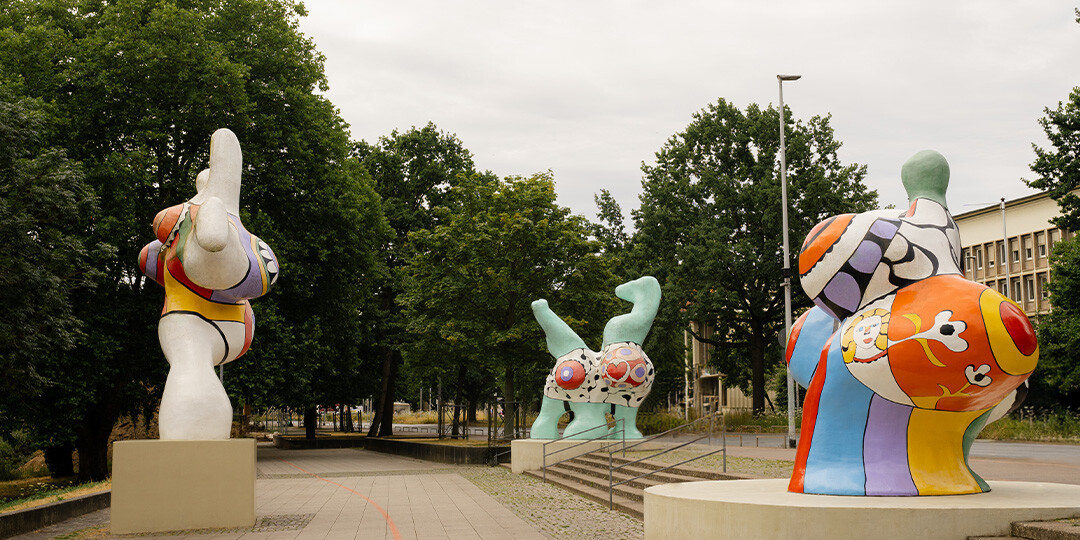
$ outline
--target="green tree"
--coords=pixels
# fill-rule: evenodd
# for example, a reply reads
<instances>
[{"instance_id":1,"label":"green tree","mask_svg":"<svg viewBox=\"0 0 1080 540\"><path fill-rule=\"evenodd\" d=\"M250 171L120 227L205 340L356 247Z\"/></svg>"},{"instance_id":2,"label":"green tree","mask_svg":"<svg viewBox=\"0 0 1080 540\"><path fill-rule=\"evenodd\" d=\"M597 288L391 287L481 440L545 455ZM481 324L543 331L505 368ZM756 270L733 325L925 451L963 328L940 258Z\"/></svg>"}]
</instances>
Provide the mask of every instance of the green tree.
<instances>
[{"instance_id":1,"label":"green tree","mask_svg":"<svg viewBox=\"0 0 1080 540\"><path fill-rule=\"evenodd\" d=\"M1040 177L1026 182L1029 186L1042 190L1049 191L1051 197L1057 201L1061 209L1062 215L1052 220L1058 227L1072 231L1080 231L1080 197L1075 192L1080 186L1080 87L1074 87L1066 103L1058 102L1056 109L1044 108L1045 116L1038 120L1053 149L1045 149L1033 144L1036 159L1029 167ZM1076 20L1080 24L1080 9L1076 9Z\"/></svg>"},{"instance_id":2,"label":"green tree","mask_svg":"<svg viewBox=\"0 0 1080 540\"><path fill-rule=\"evenodd\" d=\"M589 224L590 233L602 246L605 253L620 256L629 248L630 238L625 229L623 211L608 189L602 189L598 194L594 195L594 201L597 206L597 222ZM631 279L630 275L620 276L627 279Z\"/></svg>"},{"instance_id":3,"label":"green tree","mask_svg":"<svg viewBox=\"0 0 1080 540\"><path fill-rule=\"evenodd\" d=\"M67 158L64 149L49 145L55 131L55 120L46 105L37 99L17 97L10 87L0 85L0 238L4 239L0 244L0 423L6 430L32 427L33 423L61 422L68 419L62 412L32 421L38 414L31 406L38 402L34 399L55 382L42 377L40 358L49 358L74 348L84 335L84 325L76 316L72 303L73 290L91 288L98 273L89 263L92 250L109 254L111 246L89 244L86 239L98 210L96 197L85 182L81 167ZM41 442L48 446L69 446L71 438L58 437Z\"/></svg>"},{"instance_id":4,"label":"green tree","mask_svg":"<svg viewBox=\"0 0 1080 540\"><path fill-rule=\"evenodd\" d=\"M394 131L374 144L362 142L355 145L353 155L370 174L382 204L391 231L381 248L382 264L386 271L378 276L374 284L377 290L377 315L373 326L376 342L372 352L379 360L380 384L374 406L376 413L369 430L369 435L392 435L393 404L397 396L396 384L404 346L413 337L407 334L399 299L404 290L401 271L408 254L408 234L413 231L431 228L438 219L431 209L444 203L447 194L459 176L474 174L475 168L471 154L453 134L441 132L433 123L419 129L414 127L404 133Z\"/></svg>"},{"instance_id":5,"label":"green tree","mask_svg":"<svg viewBox=\"0 0 1080 540\"><path fill-rule=\"evenodd\" d=\"M1040 346L1039 364L1033 380L1032 403L1047 408L1057 409L1063 406L1070 408L1080 408L1080 241L1075 238L1056 243L1051 256L1051 271L1052 279L1048 284L1052 309L1048 314L1040 316L1037 328Z\"/></svg>"},{"instance_id":6,"label":"green tree","mask_svg":"<svg viewBox=\"0 0 1080 540\"><path fill-rule=\"evenodd\" d=\"M73 298L74 313L87 327L86 338L73 350L55 358L49 375L58 394L41 407L67 407L78 418L65 428L76 432L81 477L107 477L107 441L118 414L155 407L167 367L156 341L155 325L164 293L141 276L136 263L139 250L153 236L149 225L156 212L193 196L195 175L206 166L211 132L227 126L240 138L245 158L241 212L245 225L275 249L284 270L273 293L253 303L258 329L252 351L226 369L226 383L233 396L249 403L309 406L326 397L317 380L357 362L368 335L356 315L369 313L372 275L378 272L373 252L387 232L376 195L362 168L347 164L350 145L346 126L332 105L317 93L326 90L322 57L298 28L303 6L291 0L115 0L1 0L0 17L0 77L15 81L23 93L54 104L63 127L58 145L84 164L86 179L101 203L89 240L116 245L116 255L95 257L89 265L102 270L95 288Z\"/></svg>"},{"instance_id":7,"label":"green tree","mask_svg":"<svg viewBox=\"0 0 1080 540\"><path fill-rule=\"evenodd\" d=\"M551 366L542 331L532 315L531 302L544 297L585 338L598 345L604 324L617 308L613 290L618 283L597 242L588 240L588 222L557 204L553 181L547 173L526 178L512 177L497 182L479 175L461 178L451 191L445 205L434 209L438 225L411 233L409 237L414 253L405 269L406 293L403 298L410 333L415 339L408 352L409 369L440 374L464 387L470 370L489 373L491 384L498 378L507 405L539 395ZM505 412L509 430L513 431L514 411L512 404Z\"/></svg>"},{"instance_id":8,"label":"green tree","mask_svg":"<svg viewBox=\"0 0 1080 540\"><path fill-rule=\"evenodd\" d=\"M767 363L778 357L778 337L784 321L779 160L779 111L750 104L745 112L723 99L696 113L687 129L671 137L656 155L656 164L643 166L644 175L640 209L635 212L634 258L637 264L662 282L665 300L654 326L667 335L666 343L673 344L693 320L713 325L717 330L710 336L692 332L693 338L714 347L713 360L729 380L745 385L749 380L755 413L764 410ZM836 154L842 143L836 140L828 117L812 117L808 122L796 121L786 114L790 238L795 247L815 223L830 215L871 209L876 203L876 193L864 187L865 166L842 164ZM809 301L796 286L795 307L809 305Z\"/></svg>"}]
</instances>

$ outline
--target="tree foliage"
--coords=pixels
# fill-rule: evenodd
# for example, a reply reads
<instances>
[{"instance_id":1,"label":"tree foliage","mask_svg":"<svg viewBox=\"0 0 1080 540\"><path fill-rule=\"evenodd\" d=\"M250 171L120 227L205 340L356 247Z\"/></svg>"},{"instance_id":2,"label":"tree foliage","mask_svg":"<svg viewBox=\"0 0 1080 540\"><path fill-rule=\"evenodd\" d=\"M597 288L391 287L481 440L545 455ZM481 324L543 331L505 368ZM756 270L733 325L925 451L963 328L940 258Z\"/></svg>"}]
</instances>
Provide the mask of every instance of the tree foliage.
<instances>
[{"instance_id":1,"label":"tree foliage","mask_svg":"<svg viewBox=\"0 0 1080 540\"><path fill-rule=\"evenodd\" d=\"M402 134L396 130L373 145L362 141L354 146L353 155L370 175L381 201L390 229L390 235L381 246L381 262L385 270L375 282L377 293L377 316L372 324L376 339L371 352L380 359L379 377L380 385L375 402L376 415L369 429L369 435L392 435L393 404L397 396L398 369L406 342L413 338L407 334L399 299L404 292L402 268L408 255L408 236L410 232L434 227L437 217L431 210L442 204L459 177L475 174L475 168L471 154L455 135L442 132L432 123L422 128L412 128Z\"/></svg>"},{"instance_id":2,"label":"tree foliage","mask_svg":"<svg viewBox=\"0 0 1080 540\"><path fill-rule=\"evenodd\" d=\"M83 477L107 476L106 441L118 414L136 407L153 408L164 379L165 365L154 330L163 295L158 287L146 284L136 265L139 249L152 237L150 222L157 211L192 197L196 173L206 166L211 132L223 126L234 130L241 142L245 157L241 211L245 225L274 248L283 266L276 290L253 304L258 330L250 353L227 368L226 383L233 397L247 402L304 405L316 402L332 389L315 384L356 364L366 337L359 313L366 313L377 262L372 253L387 233L377 197L361 167L348 164L348 130L332 105L316 92L326 90L322 57L297 29L303 6L292 0L40 0L2 0L0 14L0 77L14 82L21 93L53 104L62 127L57 144L82 163L87 181L101 205L88 241L116 245L116 253L96 257L88 263L101 270L92 289L73 298L74 314L86 324L87 334L75 349L54 359L58 367L49 376L57 391L47 406L66 407L78 417L66 429L76 428Z\"/></svg>"},{"instance_id":3,"label":"tree foliage","mask_svg":"<svg viewBox=\"0 0 1080 540\"><path fill-rule=\"evenodd\" d=\"M409 333L415 338L406 355L409 369L431 379L441 375L466 395L471 373L488 382L480 394L494 395L496 379L501 383L503 397L508 403L539 396L551 364L542 331L532 315L531 302L544 297L582 337L598 345L604 324L617 308L613 290L618 283L597 242L588 240L588 222L557 204L553 181L547 173L526 178L518 177L496 180L478 174L461 178L450 191L444 206L435 208L436 226L409 235L413 254L405 271L406 292L403 298Z\"/></svg>"},{"instance_id":4,"label":"tree foliage","mask_svg":"<svg viewBox=\"0 0 1080 540\"><path fill-rule=\"evenodd\" d=\"M713 345L713 360L729 380L744 385L750 382L755 412L764 409L766 365L779 360L778 336L783 328L784 312L782 264L781 190L779 170L779 111L750 104L745 112L723 99L698 112L684 131L671 137L657 154L655 164L645 166L640 208L633 213L637 231L634 238L635 263L662 282L665 301L654 325L670 335L666 341L673 344L693 320L715 326L712 336L695 334L693 338ZM794 255L803 237L817 222L833 214L868 210L876 204L876 193L864 186L865 165L843 164L836 155L842 143L836 140L828 118L816 116L807 121L793 121L790 114L786 117L790 239ZM798 287L794 287L796 308L810 304Z\"/></svg>"},{"instance_id":5,"label":"tree foliage","mask_svg":"<svg viewBox=\"0 0 1080 540\"><path fill-rule=\"evenodd\" d=\"M1036 160L1029 166L1040 178L1026 182L1029 186L1039 189L1049 191L1051 197L1057 201L1061 209L1062 215L1053 219L1053 223L1059 227L1073 231L1080 231L1080 197L1075 192L1080 186L1080 86L1072 90L1066 103L1059 102L1055 110L1047 107L1043 118L1038 120L1053 149L1045 149L1033 144Z\"/></svg>"},{"instance_id":6,"label":"tree foliage","mask_svg":"<svg viewBox=\"0 0 1080 540\"><path fill-rule=\"evenodd\" d=\"M109 254L111 245L91 245L86 240L98 211L97 199L85 182L81 167L67 157L64 150L49 144L55 129L55 119L41 100L16 96L9 87L0 86L0 239L0 343L0 423L9 429L24 424L35 412L27 408L51 381L43 378L39 359L72 350L84 335L85 325L78 319L72 305L72 291L92 287L98 272L89 264L92 250Z\"/></svg>"},{"instance_id":7,"label":"tree foliage","mask_svg":"<svg viewBox=\"0 0 1080 540\"><path fill-rule=\"evenodd\" d=\"M1037 328L1040 346L1039 364L1033 380L1032 403L1056 409L1063 405L1072 408L1080 408L1080 241L1076 237L1055 244L1051 257L1051 271L1052 279L1048 284L1052 309L1049 313L1040 317Z\"/></svg>"}]
</instances>

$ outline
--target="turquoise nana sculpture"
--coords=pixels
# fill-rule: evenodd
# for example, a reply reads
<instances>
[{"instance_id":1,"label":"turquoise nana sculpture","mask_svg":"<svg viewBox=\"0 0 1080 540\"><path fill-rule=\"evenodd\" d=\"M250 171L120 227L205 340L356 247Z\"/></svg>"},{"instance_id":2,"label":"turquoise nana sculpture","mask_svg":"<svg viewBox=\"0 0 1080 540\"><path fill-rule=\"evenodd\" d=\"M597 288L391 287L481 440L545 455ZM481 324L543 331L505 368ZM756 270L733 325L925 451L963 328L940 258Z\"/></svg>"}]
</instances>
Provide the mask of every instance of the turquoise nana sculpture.
<instances>
[{"instance_id":1,"label":"turquoise nana sculpture","mask_svg":"<svg viewBox=\"0 0 1080 540\"><path fill-rule=\"evenodd\" d=\"M643 437L636 425L638 407L650 391L655 375L653 365L641 347L656 314L661 296L661 289L655 277L647 276L618 286L615 295L634 304L631 312L610 319L604 329L601 352L591 351L579 336L557 315L550 309L546 300L538 300L532 303L533 314L545 332L549 351L557 360L547 379L541 410L531 429L531 439L559 439L558 422L565 411L563 403L568 402L574 417L564 430L565 438L590 439L605 435L600 425L606 425L605 413L614 406L614 417L620 421L626 439L639 439ZM619 425L612 429L612 437L618 437Z\"/></svg>"}]
</instances>

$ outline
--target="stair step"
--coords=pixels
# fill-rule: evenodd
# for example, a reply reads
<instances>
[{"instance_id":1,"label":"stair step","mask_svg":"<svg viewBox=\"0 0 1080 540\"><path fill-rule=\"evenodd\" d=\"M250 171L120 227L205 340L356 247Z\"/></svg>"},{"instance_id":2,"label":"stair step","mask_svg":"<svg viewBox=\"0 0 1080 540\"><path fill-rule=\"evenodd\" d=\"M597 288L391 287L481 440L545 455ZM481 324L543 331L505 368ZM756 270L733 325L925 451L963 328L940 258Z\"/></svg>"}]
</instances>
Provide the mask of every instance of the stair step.
<instances>
[{"instance_id":1,"label":"stair step","mask_svg":"<svg viewBox=\"0 0 1080 540\"><path fill-rule=\"evenodd\" d=\"M590 476L581 476L575 471L558 467L549 468L547 472L547 478L557 477L568 481L577 483L601 490L606 494L609 488L609 484L607 478L602 479ZM612 492L619 496L635 500L643 500L643 488L623 484L625 485L614 486ZM544 477L543 472L540 477Z\"/></svg>"},{"instance_id":2,"label":"stair step","mask_svg":"<svg viewBox=\"0 0 1080 540\"><path fill-rule=\"evenodd\" d=\"M703 469L684 464L668 471L676 471L678 474L695 477L699 480L743 480L756 476L734 473L728 473L710 469ZM637 468L654 471L670 467L670 463L653 460L643 460L630 465L630 468ZM577 458L603 463L607 469L607 453L604 454L586 454ZM633 463L635 459L625 458L613 454L610 461L617 466L629 463Z\"/></svg>"},{"instance_id":3,"label":"stair step","mask_svg":"<svg viewBox=\"0 0 1080 540\"><path fill-rule=\"evenodd\" d=\"M727 473L715 470L695 467L684 464L657 474L670 474L682 476L689 479L683 481L720 480L745 479L757 478L756 476L736 473ZM621 470L636 470L635 475L645 472L659 470L670 466L670 464L652 460L645 460L635 463L633 459L612 456L611 462L615 466L627 465ZM607 453L579 455L575 460L590 462L602 466L606 472L608 465Z\"/></svg>"},{"instance_id":4,"label":"stair step","mask_svg":"<svg viewBox=\"0 0 1080 540\"><path fill-rule=\"evenodd\" d=\"M546 481L562 488L602 504L607 505L609 501L606 485L603 490L589 486L555 475L549 474ZM639 519L644 519L644 506L641 500L626 500L620 497L614 497L614 509ZM541 471L526 471L525 474L538 478L542 477Z\"/></svg>"},{"instance_id":5,"label":"stair step","mask_svg":"<svg viewBox=\"0 0 1080 540\"><path fill-rule=\"evenodd\" d=\"M655 485L696 481L702 480L702 478L682 474L677 468L662 472L654 473L649 476L633 481L643 488ZM605 482L609 481L609 469L606 463L602 467L592 463L574 459L560 464L556 467L562 467L566 470L572 470L582 475L599 479ZM611 475L616 483L651 472L654 470L645 468L628 467L623 469L615 470Z\"/></svg>"},{"instance_id":6,"label":"stair step","mask_svg":"<svg viewBox=\"0 0 1080 540\"><path fill-rule=\"evenodd\" d=\"M1080 518L1071 518L1062 520L1046 521L1018 522L1012 524L1011 534L1015 537L1026 538L1033 540L1080 540Z\"/></svg>"}]
</instances>

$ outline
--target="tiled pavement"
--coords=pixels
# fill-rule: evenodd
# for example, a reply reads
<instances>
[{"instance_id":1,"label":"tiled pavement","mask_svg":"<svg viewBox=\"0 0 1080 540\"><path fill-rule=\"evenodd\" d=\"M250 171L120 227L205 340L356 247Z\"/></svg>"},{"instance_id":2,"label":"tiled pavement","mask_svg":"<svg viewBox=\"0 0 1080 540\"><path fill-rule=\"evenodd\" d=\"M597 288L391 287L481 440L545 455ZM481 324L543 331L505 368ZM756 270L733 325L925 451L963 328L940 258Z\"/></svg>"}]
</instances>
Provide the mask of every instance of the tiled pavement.
<instances>
[{"instance_id":1,"label":"tiled pavement","mask_svg":"<svg viewBox=\"0 0 1080 540\"><path fill-rule=\"evenodd\" d=\"M408 458L354 449L287 451L261 446L258 451L256 490L256 525L253 529L201 531L161 536L165 538L232 539L439 539L545 539L549 537L455 471L461 468ZM15 538L28 540L53 537L81 529L107 524L108 509L51 528Z\"/></svg>"}]
</instances>

